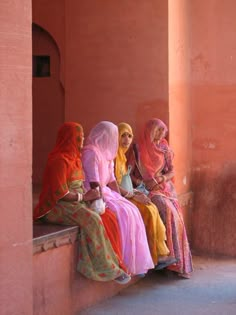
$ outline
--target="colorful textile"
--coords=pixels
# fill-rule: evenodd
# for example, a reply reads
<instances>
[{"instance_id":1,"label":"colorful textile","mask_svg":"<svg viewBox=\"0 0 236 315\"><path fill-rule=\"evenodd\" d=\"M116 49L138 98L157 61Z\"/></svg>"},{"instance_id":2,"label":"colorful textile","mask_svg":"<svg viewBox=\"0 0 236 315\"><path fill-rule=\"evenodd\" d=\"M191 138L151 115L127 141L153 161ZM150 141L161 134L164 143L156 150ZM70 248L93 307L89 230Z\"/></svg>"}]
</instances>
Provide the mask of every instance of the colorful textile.
<instances>
[{"instance_id":1,"label":"colorful textile","mask_svg":"<svg viewBox=\"0 0 236 315\"><path fill-rule=\"evenodd\" d=\"M65 225L75 226L79 226L80 230L78 238L78 257L77 270L87 278L98 281L106 281L113 280L124 273L122 259L120 256L119 239L119 231L116 229L112 231L115 227L113 224L109 226L109 222L105 225L110 234L112 233L117 234L118 241L113 248L110 241L103 224L103 219L96 213L88 208L84 202L68 202L59 200L52 210L45 216L46 222ZM69 185L69 190L75 192L80 192L82 188L82 181L74 181ZM115 254L114 249L118 247L118 252ZM106 216L106 211L103 217L104 219ZM104 221L109 221L109 217L108 219Z\"/></svg>"},{"instance_id":2,"label":"colorful textile","mask_svg":"<svg viewBox=\"0 0 236 315\"><path fill-rule=\"evenodd\" d=\"M82 145L84 135L82 126L79 124L71 122L65 122L59 130L55 147L49 155L43 179L42 191L39 198L39 202L34 211L34 219L40 218L50 211L55 206L56 202L64 196L69 191L68 186L69 182L75 180L83 180L84 178L81 161L81 154L80 149Z\"/></svg>"},{"instance_id":3,"label":"colorful textile","mask_svg":"<svg viewBox=\"0 0 236 315\"><path fill-rule=\"evenodd\" d=\"M49 155L44 176L42 194L41 192L39 203L35 209L34 217L36 218L44 216L45 220L51 223L67 225L75 225L80 227L78 243L79 247L79 255L77 268L83 275L91 279L99 281L107 281L115 279L124 273L125 268L122 261L118 225L115 221L114 215L108 211L101 217L89 208L85 202L73 202L63 201L61 198L69 192L80 193L84 193L83 182L84 176L80 156L80 152L83 141L83 129L78 123L65 123L59 130L58 136L55 148ZM111 233L116 234L117 242L114 237L110 240L107 234L106 229L110 237Z\"/></svg>"},{"instance_id":4,"label":"colorful textile","mask_svg":"<svg viewBox=\"0 0 236 315\"><path fill-rule=\"evenodd\" d=\"M119 264L119 265L123 270L127 272L127 269L123 261L122 256L122 252L121 247L122 249L121 243L121 239L120 232L117 219L115 214L108 208L106 208L106 212L101 215L100 216L102 220L105 229L114 251L116 254Z\"/></svg>"},{"instance_id":5,"label":"colorful textile","mask_svg":"<svg viewBox=\"0 0 236 315\"><path fill-rule=\"evenodd\" d=\"M137 201L133 198L128 199L136 205L140 212L145 225L146 231L149 247L153 261L154 265L157 265L158 261L158 256L165 256L169 254L169 251L167 247L165 242L166 238L166 234L165 227L160 217L157 207L153 203L145 205ZM127 160L125 154L129 148L124 148L121 144L121 139L123 134L127 133L133 136L133 134L131 126L125 123L121 123L118 125L119 135L119 146L118 153L115 159L115 175L119 184L121 184L122 176L126 174L127 170Z\"/></svg>"},{"instance_id":6,"label":"colorful textile","mask_svg":"<svg viewBox=\"0 0 236 315\"><path fill-rule=\"evenodd\" d=\"M125 264L129 272L134 275L146 273L150 269L154 267L148 246L144 223L138 209L130 202L124 198L118 193L110 189L107 185L110 183L115 181L113 160L117 154L118 144L118 128L113 124L109 122L101 122L92 129L89 135L82 153L82 159L86 178L85 185L88 189L91 182L98 182L102 190L104 200L109 209L115 213L118 220L121 233L122 255Z\"/></svg>"},{"instance_id":7,"label":"colorful textile","mask_svg":"<svg viewBox=\"0 0 236 315\"><path fill-rule=\"evenodd\" d=\"M184 223L181 212L181 208L178 201L177 196L172 180L169 180L155 187L155 190L152 190L149 195L152 201L157 207L160 213L162 220L166 227L167 239L167 244L171 255L176 257L179 261L174 265L168 268L179 273L188 273L193 272L192 259ZM139 145L140 158L137 162L141 167L133 172L133 174L140 174L140 170L144 172L145 176L142 175L144 179L153 178L156 174L163 175L173 171L173 166L172 162L173 158L173 153L165 139L160 140L159 144L155 144L151 142L153 129L157 128L161 124L162 127L164 123L157 119L153 119L147 123L142 136ZM144 157L147 153L150 157Z\"/></svg>"},{"instance_id":8,"label":"colorful textile","mask_svg":"<svg viewBox=\"0 0 236 315\"><path fill-rule=\"evenodd\" d=\"M160 126L164 128L167 133L167 128L165 124L160 120L155 118L150 120L149 120L144 127L143 131L140 136L139 143L140 156L141 166L145 166L142 171L142 172L144 179L149 179L154 177L156 173L158 173L161 169L163 165L164 161L164 156L162 151L157 147L153 141L153 136L157 127ZM165 141L165 139L162 140Z\"/></svg>"}]
</instances>

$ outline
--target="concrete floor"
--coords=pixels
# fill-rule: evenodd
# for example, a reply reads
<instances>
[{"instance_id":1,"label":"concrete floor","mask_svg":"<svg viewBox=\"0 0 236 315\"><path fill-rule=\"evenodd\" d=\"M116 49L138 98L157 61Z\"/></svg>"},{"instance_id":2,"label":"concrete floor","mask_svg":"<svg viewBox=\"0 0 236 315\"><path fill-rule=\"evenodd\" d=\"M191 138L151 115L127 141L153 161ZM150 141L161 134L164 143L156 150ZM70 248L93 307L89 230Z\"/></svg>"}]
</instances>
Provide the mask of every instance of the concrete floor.
<instances>
[{"instance_id":1,"label":"concrete floor","mask_svg":"<svg viewBox=\"0 0 236 315\"><path fill-rule=\"evenodd\" d=\"M190 280L182 279L166 271L162 271L151 273L137 283L123 291L118 295L79 313L81 315L171 315L236 315L236 259L217 259L194 256L194 272Z\"/></svg>"}]
</instances>

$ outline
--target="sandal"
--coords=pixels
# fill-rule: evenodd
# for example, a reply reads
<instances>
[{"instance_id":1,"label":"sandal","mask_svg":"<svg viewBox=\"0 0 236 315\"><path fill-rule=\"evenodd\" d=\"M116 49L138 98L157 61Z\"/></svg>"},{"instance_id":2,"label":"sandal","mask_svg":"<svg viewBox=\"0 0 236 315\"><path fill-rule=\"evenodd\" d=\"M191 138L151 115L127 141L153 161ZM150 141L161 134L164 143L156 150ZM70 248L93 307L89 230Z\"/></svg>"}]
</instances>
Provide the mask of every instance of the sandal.
<instances>
[{"instance_id":1,"label":"sandal","mask_svg":"<svg viewBox=\"0 0 236 315\"><path fill-rule=\"evenodd\" d=\"M124 273L122 275L114 279L114 281L122 285L124 285L128 283L131 279L131 278L128 274Z\"/></svg>"},{"instance_id":2,"label":"sandal","mask_svg":"<svg viewBox=\"0 0 236 315\"><path fill-rule=\"evenodd\" d=\"M156 265L154 269L156 270L160 270L165 268L176 263L177 261L178 260L174 257L170 256L170 257L165 258L167 259L162 260Z\"/></svg>"}]
</instances>

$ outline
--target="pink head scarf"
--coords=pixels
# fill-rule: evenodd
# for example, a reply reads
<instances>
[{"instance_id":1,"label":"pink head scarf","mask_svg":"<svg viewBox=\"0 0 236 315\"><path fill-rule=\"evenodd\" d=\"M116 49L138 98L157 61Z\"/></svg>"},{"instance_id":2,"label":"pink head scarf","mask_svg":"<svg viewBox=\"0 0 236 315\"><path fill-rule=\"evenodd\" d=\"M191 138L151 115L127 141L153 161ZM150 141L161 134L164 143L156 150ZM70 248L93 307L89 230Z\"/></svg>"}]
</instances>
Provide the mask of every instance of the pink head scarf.
<instances>
[{"instance_id":1,"label":"pink head scarf","mask_svg":"<svg viewBox=\"0 0 236 315\"><path fill-rule=\"evenodd\" d=\"M92 146L96 148L102 155L105 159L109 161L113 160L116 156L118 148L118 127L114 124L112 122L106 121L102 121L96 125L90 132L88 137L86 141L86 146Z\"/></svg>"},{"instance_id":2,"label":"pink head scarf","mask_svg":"<svg viewBox=\"0 0 236 315\"><path fill-rule=\"evenodd\" d=\"M145 125L143 130L140 136L139 144L140 156L141 167L143 170L143 175L144 179L149 179L154 177L162 168L164 164L164 155L162 150L153 142L155 131L157 128L162 127L166 135L167 130L167 126L159 119L153 118L148 121ZM166 141L164 138L160 141Z\"/></svg>"},{"instance_id":3,"label":"pink head scarf","mask_svg":"<svg viewBox=\"0 0 236 315\"><path fill-rule=\"evenodd\" d=\"M85 168L90 169L88 168L93 167L93 165L89 165L87 159L91 152L95 152L98 163L99 175L99 179L101 186L106 186L109 181L114 174L114 164L113 160L115 159L117 153L118 147L118 127L114 124L110 122L106 121L102 121L92 128L89 134L84 147L83 152L83 161Z\"/></svg>"}]
</instances>

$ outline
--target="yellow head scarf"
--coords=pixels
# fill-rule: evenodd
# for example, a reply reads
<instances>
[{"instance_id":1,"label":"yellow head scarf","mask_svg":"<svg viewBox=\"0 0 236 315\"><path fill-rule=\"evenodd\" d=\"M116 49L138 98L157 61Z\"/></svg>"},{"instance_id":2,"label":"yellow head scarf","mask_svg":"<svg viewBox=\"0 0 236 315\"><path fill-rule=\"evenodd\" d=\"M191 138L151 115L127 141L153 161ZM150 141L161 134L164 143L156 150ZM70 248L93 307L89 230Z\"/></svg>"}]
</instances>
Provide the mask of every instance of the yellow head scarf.
<instances>
[{"instance_id":1,"label":"yellow head scarf","mask_svg":"<svg viewBox=\"0 0 236 315\"><path fill-rule=\"evenodd\" d=\"M133 134L131 126L128 124L123 122L119 124L118 123L119 137L119 146L117 155L115 161L115 174L118 184L120 184L122 179L122 176L126 174L127 172L127 166L126 164L127 160L125 154L127 152L128 148L125 148L121 146L121 139L123 134L127 132L128 133L133 136Z\"/></svg>"}]
</instances>

